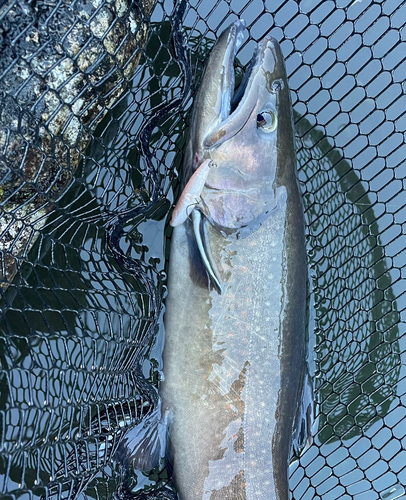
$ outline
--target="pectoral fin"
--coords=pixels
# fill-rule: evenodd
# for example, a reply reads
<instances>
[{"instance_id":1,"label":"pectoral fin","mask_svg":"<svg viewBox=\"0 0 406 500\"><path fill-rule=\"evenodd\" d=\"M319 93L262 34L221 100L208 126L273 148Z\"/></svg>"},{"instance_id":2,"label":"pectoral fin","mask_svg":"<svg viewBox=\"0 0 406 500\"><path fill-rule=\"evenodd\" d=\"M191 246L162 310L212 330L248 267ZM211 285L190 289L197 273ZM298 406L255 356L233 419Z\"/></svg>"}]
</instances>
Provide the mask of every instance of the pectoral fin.
<instances>
[{"instance_id":1,"label":"pectoral fin","mask_svg":"<svg viewBox=\"0 0 406 500\"><path fill-rule=\"evenodd\" d=\"M222 292L221 282L216 265L211 253L207 231L205 225L208 223L206 219L202 219L201 212L195 209L192 213L193 229L197 246L205 268L210 277L213 281L220 295ZM203 239L201 238L203 233Z\"/></svg>"}]
</instances>

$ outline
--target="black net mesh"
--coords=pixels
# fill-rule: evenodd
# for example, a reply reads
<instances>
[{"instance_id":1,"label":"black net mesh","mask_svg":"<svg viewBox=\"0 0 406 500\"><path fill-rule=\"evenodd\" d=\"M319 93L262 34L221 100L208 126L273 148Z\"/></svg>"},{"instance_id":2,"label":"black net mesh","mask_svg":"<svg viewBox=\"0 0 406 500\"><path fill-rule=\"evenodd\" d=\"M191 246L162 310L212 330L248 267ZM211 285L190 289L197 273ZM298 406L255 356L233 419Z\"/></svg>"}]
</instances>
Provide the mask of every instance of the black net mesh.
<instances>
[{"instance_id":1,"label":"black net mesh","mask_svg":"<svg viewBox=\"0 0 406 500\"><path fill-rule=\"evenodd\" d=\"M256 43L268 32L280 41L286 60L296 121L299 176L304 197L311 282L309 327L317 413L312 446L289 467L293 499L393 500L405 494L406 474L405 284L406 170L406 2L397 0L251 0L174 2L146 0L52 0L0 1L0 277L1 281L0 356L0 494L5 498L129 498L134 495L168 499L174 495L165 470L155 469L149 476L134 472L119 451L120 439L154 408L161 364L162 340L162 302L165 292L165 271L171 232L166 224L170 206L179 191L178 178L192 100L208 52L219 32L237 17L246 19L248 36L238 55L238 76L249 61Z\"/></svg>"}]
</instances>

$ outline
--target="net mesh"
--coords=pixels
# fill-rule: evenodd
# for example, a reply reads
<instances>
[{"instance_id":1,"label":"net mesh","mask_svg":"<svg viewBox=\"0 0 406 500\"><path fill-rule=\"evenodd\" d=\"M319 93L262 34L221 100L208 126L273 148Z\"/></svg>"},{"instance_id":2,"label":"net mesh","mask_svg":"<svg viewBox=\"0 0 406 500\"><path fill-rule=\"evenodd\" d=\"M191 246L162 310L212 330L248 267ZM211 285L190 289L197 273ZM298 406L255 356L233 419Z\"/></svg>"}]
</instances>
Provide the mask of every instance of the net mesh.
<instances>
[{"instance_id":1,"label":"net mesh","mask_svg":"<svg viewBox=\"0 0 406 500\"><path fill-rule=\"evenodd\" d=\"M0 276L1 280L0 355L0 491L4 498L161 498L174 498L166 471L158 468L147 475L136 473L120 451L121 438L155 408L161 367L163 302L171 230L166 225L170 205L179 193L179 175L191 104L208 52L219 32L240 16L247 22L247 36L238 56L237 81L250 60L256 42L269 33L280 42L285 56L295 114L299 178L304 199L311 284L309 300L310 364L314 376L316 407L313 444L289 466L292 499L394 500L405 494L406 474L405 284L406 148L406 3L398 0L234 0L230 1L76 0L0 1Z\"/></svg>"}]
</instances>

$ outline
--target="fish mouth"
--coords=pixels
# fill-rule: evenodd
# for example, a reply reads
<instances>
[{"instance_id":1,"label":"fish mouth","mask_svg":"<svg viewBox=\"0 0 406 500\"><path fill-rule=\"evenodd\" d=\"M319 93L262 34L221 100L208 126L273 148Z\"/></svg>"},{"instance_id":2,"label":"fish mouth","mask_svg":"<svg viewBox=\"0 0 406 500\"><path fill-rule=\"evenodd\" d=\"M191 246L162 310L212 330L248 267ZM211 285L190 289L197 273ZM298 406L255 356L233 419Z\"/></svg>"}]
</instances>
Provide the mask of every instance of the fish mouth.
<instances>
[{"instance_id":1,"label":"fish mouth","mask_svg":"<svg viewBox=\"0 0 406 500\"><path fill-rule=\"evenodd\" d=\"M284 85L284 66L283 57L277 41L270 36L266 37L258 43L241 82L237 88L231 88L231 84L234 80L234 68L235 60L241 40L236 34L237 28L233 25L235 29L231 32L235 36L229 36L228 41L233 46L226 48L235 57L226 57L223 67L224 74L222 92L225 96L222 100L222 107L215 121L215 125L209 128L203 142L205 157L211 158L212 152L222 144L228 141L244 129L249 119L256 115L260 98L265 102L269 101L269 96L275 96ZM232 165L226 161L220 160L218 165L212 170L205 183L205 188L230 193L239 193L248 195L258 188L258 179L253 179L247 168L238 166L240 162L238 158ZM241 30L243 26L240 22L237 29ZM252 123L247 128L256 127ZM278 81L278 89L274 86Z\"/></svg>"},{"instance_id":2,"label":"fish mouth","mask_svg":"<svg viewBox=\"0 0 406 500\"><path fill-rule=\"evenodd\" d=\"M237 89L234 88L235 75L234 66L235 60L241 41L241 37L236 35L228 38L231 45L230 52L235 57L229 57L225 60L223 68L224 73L223 84L219 90L222 96L220 109L213 123L203 141L203 148L206 153L206 157L210 157L210 151L230 139L242 130L251 116L258 103L259 88L263 86L269 94L276 94L283 85L283 80L285 73L283 58L278 42L272 37L268 36L259 42L249 64L241 82ZM279 82L279 88L275 87L275 82ZM240 23L237 29L242 30Z\"/></svg>"},{"instance_id":3,"label":"fish mouth","mask_svg":"<svg viewBox=\"0 0 406 500\"><path fill-rule=\"evenodd\" d=\"M231 100L231 113L233 113L243 99L246 92L250 85L250 80L254 78L257 72L262 69L272 80L274 74L278 69L278 64L282 57L278 43L274 37L267 36L258 43L251 59L245 71L241 82L234 92L234 94ZM226 71L234 71L234 67L235 57L234 60ZM273 92L272 87L268 91ZM237 53L238 47L235 53Z\"/></svg>"},{"instance_id":4,"label":"fish mouth","mask_svg":"<svg viewBox=\"0 0 406 500\"><path fill-rule=\"evenodd\" d=\"M205 180L198 207L213 226L222 231L243 231L247 234L258 226L257 222L269 214L275 198L275 188L274 184L278 153L277 149L278 133L278 112L280 100L288 91L284 61L278 42L269 35L259 42L239 86L236 90L224 85L221 89L228 97L222 101L231 104L218 112L216 124L209 128L203 140L204 157L211 159L214 166ZM224 60L222 70L227 76L226 81L230 84L234 79L235 57ZM234 45L230 53L237 54L236 37L227 39Z\"/></svg>"}]
</instances>

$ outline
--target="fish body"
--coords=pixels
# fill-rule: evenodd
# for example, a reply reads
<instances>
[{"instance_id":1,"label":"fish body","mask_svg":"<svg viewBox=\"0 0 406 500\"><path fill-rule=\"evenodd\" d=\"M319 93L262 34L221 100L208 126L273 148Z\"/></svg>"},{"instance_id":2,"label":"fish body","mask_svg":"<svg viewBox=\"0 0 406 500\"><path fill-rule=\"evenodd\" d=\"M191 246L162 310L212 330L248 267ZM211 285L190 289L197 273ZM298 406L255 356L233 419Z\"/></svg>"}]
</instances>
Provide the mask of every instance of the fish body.
<instances>
[{"instance_id":1,"label":"fish body","mask_svg":"<svg viewBox=\"0 0 406 500\"><path fill-rule=\"evenodd\" d=\"M164 381L160 389L163 410L171 413L170 448L175 483L180 500L288 500L288 464L293 447L299 447L307 408L302 405L306 368L305 316L307 271L302 203L296 177L296 162L290 96L281 48L273 38L266 38L260 42L241 92L242 98L233 106L234 82L233 61L242 38L243 22L238 20L222 34L212 50L194 106L189 142L185 158L185 190L192 193L195 204L184 217L171 221L175 227L172 236L165 318ZM196 180L202 163L202 183ZM182 207L178 206L175 213L182 213Z\"/></svg>"}]
</instances>

